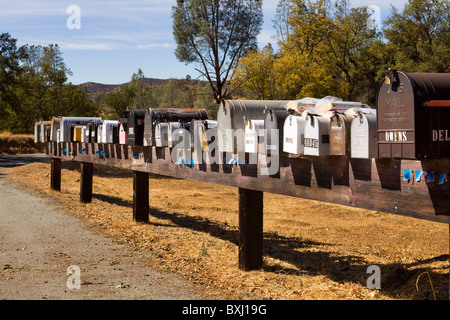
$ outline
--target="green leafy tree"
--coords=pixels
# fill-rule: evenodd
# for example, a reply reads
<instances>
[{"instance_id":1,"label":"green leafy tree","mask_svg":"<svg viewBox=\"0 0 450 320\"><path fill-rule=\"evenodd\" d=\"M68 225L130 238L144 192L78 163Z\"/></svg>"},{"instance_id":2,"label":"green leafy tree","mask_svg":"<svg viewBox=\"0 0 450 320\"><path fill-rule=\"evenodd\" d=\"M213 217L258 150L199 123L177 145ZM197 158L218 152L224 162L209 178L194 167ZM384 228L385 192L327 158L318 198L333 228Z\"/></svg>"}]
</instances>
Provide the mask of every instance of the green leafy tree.
<instances>
[{"instance_id":1,"label":"green leafy tree","mask_svg":"<svg viewBox=\"0 0 450 320\"><path fill-rule=\"evenodd\" d=\"M384 35L389 42L390 52L393 56L395 60L395 68L412 72L450 72L450 2L447 0L409 0L401 13L393 7L390 15L385 22Z\"/></svg>"},{"instance_id":2,"label":"green leafy tree","mask_svg":"<svg viewBox=\"0 0 450 320\"><path fill-rule=\"evenodd\" d=\"M262 21L262 1L256 0L177 0L177 5L172 8L173 24L173 32L177 46L175 53L179 61L190 63L196 63L200 66L196 70L207 79L210 84L215 97L220 101L229 94L226 84L240 58L252 48L256 48L256 38L261 29Z\"/></svg>"}]
</instances>

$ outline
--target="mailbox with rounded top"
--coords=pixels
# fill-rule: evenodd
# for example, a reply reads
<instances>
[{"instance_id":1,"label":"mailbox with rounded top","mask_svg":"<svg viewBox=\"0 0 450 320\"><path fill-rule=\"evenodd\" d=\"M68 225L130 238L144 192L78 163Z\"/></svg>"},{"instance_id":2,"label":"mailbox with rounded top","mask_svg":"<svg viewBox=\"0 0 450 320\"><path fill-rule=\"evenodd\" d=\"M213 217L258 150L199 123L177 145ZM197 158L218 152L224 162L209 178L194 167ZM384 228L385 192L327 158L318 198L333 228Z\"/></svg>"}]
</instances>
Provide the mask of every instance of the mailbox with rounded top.
<instances>
[{"instance_id":1,"label":"mailbox with rounded top","mask_svg":"<svg viewBox=\"0 0 450 320\"><path fill-rule=\"evenodd\" d=\"M334 111L330 119L330 155L346 155L350 154L350 148L351 144L350 137L350 127L351 121L347 115L341 111Z\"/></svg>"},{"instance_id":2,"label":"mailbox with rounded top","mask_svg":"<svg viewBox=\"0 0 450 320\"><path fill-rule=\"evenodd\" d=\"M168 132L169 124L170 123L164 122L160 122L156 124L155 131L155 143L156 147L167 147L168 145L168 138L169 130Z\"/></svg>"},{"instance_id":3,"label":"mailbox with rounded top","mask_svg":"<svg viewBox=\"0 0 450 320\"><path fill-rule=\"evenodd\" d=\"M289 114L290 114L288 110L269 110L266 114L264 121L265 137L265 148L267 153L280 153L283 148L283 130L285 121Z\"/></svg>"},{"instance_id":4,"label":"mailbox with rounded top","mask_svg":"<svg viewBox=\"0 0 450 320\"><path fill-rule=\"evenodd\" d=\"M264 125L264 120L260 120L248 119L246 123L244 131L245 133L245 152L250 153L257 153L263 151L264 145L264 131L263 133Z\"/></svg>"},{"instance_id":5,"label":"mailbox with rounded top","mask_svg":"<svg viewBox=\"0 0 450 320\"><path fill-rule=\"evenodd\" d=\"M385 79L379 87L377 97L377 123L378 157L418 159L450 158L450 73L408 73L389 69Z\"/></svg>"},{"instance_id":6,"label":"mailbox with rounded top","mask_svg":"<svg viewBox=\"0 0 450 320\"><path fill-rule=\"evenodd\" d=\"M245 152L245 138L241 139L239 137L244 137L245 125L246 121L250 119L259 120L264 120L266 112L271 109L274 110L286 110L286 106L289 101L275 100L223 100L219 107L217 117L218 139L218 150L221 152Z\"/></svg>"},{"instance_id":7,"label":"mailbox with rounded top","mask_svg":"<svg viewBox=\"0 0 450 320\"><path fill-rule=\"evenodd\" d=\"M377 145L376 110L372 109L357 109L354 114L353 121L352 119L350 128L351 144L351 158L355 158L368 159L377 157Z\"/></svg>"},{"instance_id":8,"label":"mailbox with rounded top","mask_svg":"<svg viewBox=\"0 0 450 320\"><path fill-rule=\"evenodd\" d=\"M306 121L304 116L296 115L290 115L284 120L283 131L283 151L287 153L298 155L302 155L304 152L304 133Z\"/></svg>"},{"instance_id":9,"label":"mailbox with rounded top","mask_svg":"<svg viewBox=\"0 0 450 320\"><path fill-rule=\"evenodd\" d=\"M144 109L137 109L135 110L130 110L128 114L128 119L127 123L128 129L128 145L135 146L143 146L144 126L144 121L146 110Z\"/></svg>"},{"instance_id":10,"label":"mailbox with rounded top","mask_svg":"<svg viewBox=\"0 0 450 320\"><path fill-rule=\"evenodd\" d=\"M310 114L307 114L305 118L306 123L305 124L304 147L304 155L319 156L325 156L329 155L329 140L330 118L327 116L322 116Z\"/></svg>"}]
</instances>

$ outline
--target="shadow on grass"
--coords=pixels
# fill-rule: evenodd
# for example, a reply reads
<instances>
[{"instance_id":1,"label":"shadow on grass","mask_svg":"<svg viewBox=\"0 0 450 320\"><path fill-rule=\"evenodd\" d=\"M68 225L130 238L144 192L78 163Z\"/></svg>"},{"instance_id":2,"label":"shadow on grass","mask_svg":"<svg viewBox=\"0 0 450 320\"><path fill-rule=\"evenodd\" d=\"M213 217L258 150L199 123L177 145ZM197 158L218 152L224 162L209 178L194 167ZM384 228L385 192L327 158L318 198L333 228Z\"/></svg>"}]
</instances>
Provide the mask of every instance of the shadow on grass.
<instances>
[{"instance_id":1,"label":"shadow on grass","mask_svg":"<svg viewBox=\"0 0 450 320\"><path fill-rule=\"evenodd\" d=\"M264 232L264 256L271 257L289 263L295 267L286 267L279 265L263 264L262 271L280 274L297 275L309 275L314 276L323 275L334 281L342 284L347 283L357 283L366 288L368 279L372 274L367 272L369 264L363 256L334 254L321 248L325 247L329 248L331 244L317 242L297 237L286 237L273 232ZM449 259L449 255L444 254L436 257L410 263L402 263L378 264L381 271L381 293L393 298L422 299L434 299L433 289L437 299L448 299L449 293L448 273L442 273L444 266L440 271L424 266L435 261L445 261ZM158 219L169 221L173 224L147 223L151 225L185 228L209 234L213 237L226 241L238 246L239 230L235 227L213 221L206 218L176 213L171 213L152 208L150 208L149 215ZM93 197L100 200L132 209L132 202L109 196L94 194ZM416 285L420 288L419 293L416 289Z\"/></svg>"}]
</instances>

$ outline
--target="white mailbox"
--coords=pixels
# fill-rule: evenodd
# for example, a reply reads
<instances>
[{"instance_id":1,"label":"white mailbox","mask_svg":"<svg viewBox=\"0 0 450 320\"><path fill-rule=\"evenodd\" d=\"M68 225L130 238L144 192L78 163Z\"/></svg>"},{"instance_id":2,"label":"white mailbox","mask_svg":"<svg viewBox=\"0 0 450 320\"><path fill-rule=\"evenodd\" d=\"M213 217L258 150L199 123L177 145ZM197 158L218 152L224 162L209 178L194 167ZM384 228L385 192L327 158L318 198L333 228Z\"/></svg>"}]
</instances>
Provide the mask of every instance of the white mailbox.
<instances>
[{"instance_id":1,"label":"white mailbox","mask_svg":"<svg viewBox=\"0 0 450 320\"><path fill-rule=\"evenodd\" d=\"M296 154L300 155L304 153L304 146L303 142L304 138L305 122L306 124L305 117L297 115L289 115L285 120L283 128L283 151L292 154Z\"/></svg>"},{"instance_id":2,"label":"white mailbox","mask_svg":"<svg viewBox=\"0 0 450 320\"><path fill-rule=\"evenodd\" d=\"M316 115L311 114L307 114L305 118L306 122L305 126L304 147L304 155L319 156L325 156L329 155L329 140L330 118L327 116L324 117Z\"/></svg>"},{"instance_id":3,"label":"white mailbox","mask_svg":"<svg viewBox=\"0 0 450 320\"><path fill-rule=\"evenodd\" d=\"M376 111L373 109L361 109L355 112L356 117L354 117L351 123L350 131L351 141L351 158L361 158L366 159L373 158L377 157L377 126Z\"/></svg>"},{"instance_id":4,"label":"white mailbox","mask_svg":"<svg viewBox=\"0 0 450 320\"><path fill-rule=\"evenodd\" d=\"M156 124L155 131L155 139L156 147L167 147L168 145L168 133L169 123L165 122L160 122Z\"/></svg>"},{"instance_id":5,"label":"white mailbox","mask_svg":"<svg viewBox=\"0 0 450 320\"><path fill-rule=\"evenodd\" d=\"M258 120L250 119L246 121L244 132L245 132L245 152L250 153L257 153L264 150L264 120Z\"/></svg>"},{"instance_id":6,"label":"white mailbox","mask_svg":"<svg viewBox=\"0 0 450 320\"><path fill-rule=\"evenodd\" d=\"M119 121L115 120L106 120L98 127L101 127L100 134L99 132L98 139L101 139L101 143L116 143L118 142L119 134L118 129L119 131Z\"/></svg>"}]
</instances>

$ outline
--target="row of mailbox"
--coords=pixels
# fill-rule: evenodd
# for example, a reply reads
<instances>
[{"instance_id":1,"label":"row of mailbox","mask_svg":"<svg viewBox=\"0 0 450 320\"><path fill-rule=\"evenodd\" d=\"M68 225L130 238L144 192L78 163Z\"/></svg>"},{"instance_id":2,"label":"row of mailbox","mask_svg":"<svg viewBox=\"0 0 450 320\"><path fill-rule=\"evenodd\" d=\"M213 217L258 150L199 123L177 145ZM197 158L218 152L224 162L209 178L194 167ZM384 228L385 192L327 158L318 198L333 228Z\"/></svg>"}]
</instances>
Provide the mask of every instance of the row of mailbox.
<instances>
[{"instance_id":1,"label":"row of mailbox","mask_svg":"<svg viewBox=\"0 0 450 320\"><path fill-rule=\"evenodd\" d=\"M213 140L217 145L217 150L221 152L260 152L284 152L292 154L317 156L338 155L348 155L354 158L371 158L380 157L417 159L450 157L450 74L406 73L389 69L386 78L380 86L378 92L376 110L357 102L330 102L319 106L297 101L292 108L292 101L224 100L219 107L217 121L209 120L205 109L188 109L166 108L135 110L128 111L117 121L103 120L99 118L53 118L51 122L37 122L35 131L37 140L42 141L67 142L71 141L109 143L164 147L173 147L175 142L171 139L182 129L176 140L181 136L186 141L185 133L189 132L191 136L191 148L197 142L201 144L203 151ZM207 130L213 130L213 134L206 135ZM199 141L192 141L195 136Z\"/></svg>"}]
</instances>

